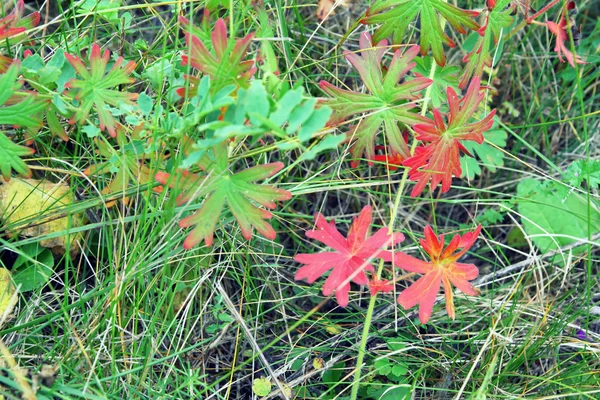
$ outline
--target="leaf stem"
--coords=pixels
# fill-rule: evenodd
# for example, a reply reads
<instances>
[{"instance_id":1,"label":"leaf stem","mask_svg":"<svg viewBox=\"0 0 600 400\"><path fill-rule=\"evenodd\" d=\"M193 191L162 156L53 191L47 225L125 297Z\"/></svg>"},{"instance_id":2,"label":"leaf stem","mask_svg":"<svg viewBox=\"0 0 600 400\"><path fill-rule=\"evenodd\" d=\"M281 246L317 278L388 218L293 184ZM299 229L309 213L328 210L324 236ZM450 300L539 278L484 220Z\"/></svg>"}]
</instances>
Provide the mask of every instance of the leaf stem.
<instances>
[{"instance_id":1,"label":"leaf stem","mask_svg":"<svg viewBox=\"0 0 600 400\"><path fill-rule=\"evenodd\" d=\"M377 293L370 298L360 343L352 385L352 389L350 399L355 400L357 399L361 376L362 366L366 352L366 347L375 306ZM394 202L388 226L389 234L393 233L394 226L398 215L399 206L408 176L409 169L405 167L401 180ZM426 90L422 105L421 115L424 116L427 112L429 102L433 85L432 83ZM429 78L433 80L437 66L437 62L433 61L430 72ZM381 260L376 275L379 280L383 270L384 262L385 261ZM416 138L411 145L411 153L413 155L418 142ZM442 19L441 24L443 30L446 22Z\"/></svg>"}]
</instances>

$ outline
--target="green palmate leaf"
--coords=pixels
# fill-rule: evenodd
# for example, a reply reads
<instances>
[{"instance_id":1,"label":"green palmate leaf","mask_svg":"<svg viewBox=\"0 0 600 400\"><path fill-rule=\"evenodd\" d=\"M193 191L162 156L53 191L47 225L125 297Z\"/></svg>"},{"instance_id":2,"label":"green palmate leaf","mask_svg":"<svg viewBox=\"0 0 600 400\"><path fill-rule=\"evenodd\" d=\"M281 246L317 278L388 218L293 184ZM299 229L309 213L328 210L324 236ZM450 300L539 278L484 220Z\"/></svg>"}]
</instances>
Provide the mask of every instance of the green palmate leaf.
<instances>
[{"instance_id":1,"label":"green palmate leaf","mask_svg":"<svg viewBox=\"0 0 600 400\"><path fill-rule=\"evenodd\" d=\"M496 172L497 168L503 166L504 154L502 151L492 145L502 148L506 147L506 140L507 136L506 132L500 129L495 129L484 133L485 142L480 144L476 142L464 142L463 145L467 151L479 159L480 163L473 157L461 157L461 166L464 176L469 179L473 179L477 176L481 175L481 169L480 164L484 166L492 172Z\"/></svg>"},{"instance_id":2,"label":"green palmate leaf","mask_svg":"<svg viewBox=\"0 0 600 400\"><path fill-rule=\"evenodd\" d=\"M600 183L600 160L591 159L589 160L578 160L574 162L569 166L565 175L566 182L575 187L580 187L585 180L590 188L596 188Z\"/></svg>"},{"instance_id":3,"label":"green palmate leaf","mask_svg":"<svg viewBox=\"0 0 600 400\"><path fill-rule=\"evenodd\" d=\"M481 78L485 67L492 67L492 60L491 51L500 39L502 30L510 26L513 22L513 18L510 14L512 9L506 7L512 4L512 0L488 0L488 7L485 25L478 30L480 36L472 51L465 56L463 60L466 64L461 77L460 84L460 88L463 89L467 86L472 77L477 77Z\"/></svg>"},{"instance_id":4,"label":"green palmate leaf","mask_svg":"<svg viewBox=\"0 0 600 400\"><path fill-rule=\"evenodd\" d=\"M48 63L44 63L43 59L37 54L28 56L22 63L22 72L28 83L40 94L47 98L53 98L53 101L47 103L47 107L41 109L36 118L41 120L45 119L48 127L51 133L65 141L68 141L68 136L60 117L69 118L72 114L67 110L65 105L56 92L61 93L64 89L64 84L74 76L75 70L67 63L63 50L58 49L52 58ZM41 126L41 123L39 126L27 128L28 137L34 137Z\"/></svg>"},{"instance_id":5,"label":"green palmate leaf","mask_svg":"<svg viewBox=\"0 0 600 400\"><path fill-rule=\"evenodd\" d=\"M441 0L377 0L368 10L366 16L361 22L365 24L382 24L375 33L373 40L377 42L391 35L394 44L401 44L406 43L406 32L410 23L420 16L420 38L421 54L426 55L430 48L436 61L439 65L445 65L445 57L443 45L454 47L455 43L445 34L441 23L441 19L448 21L453 28L462 34L466 33L466 28L475 30L480 27L472 18L479 16L478 12L465 10L455 7Z\"/></svg>"},{"instance_id":6,"label":"green palmate leaf","mask_svg":"<svg viewBox=\"0 0 600 400\"><path fill-rule=\"evenodd\" d=\"M600 231L600 212L596 203L592 202L589 208L586 196L574 191L565 191L563 186L557 183L549 181L542 182L531 179L525 179L520 182L517 188L518 202L518 210L521 215L521 220L527 234L542 253L582 240L588 240L588 234L592 236ZM588 229L588 222L591 229Z\"/></svg>"},{"instance_id":7,"label":"green palmate leaf","mask_svg":"<svg viewBox=\"0 0 600 400\"><path fill-rule=\"evenodd\" d=\"M102 54L99 46L95 43L92 47L89 59L89 69L80 58L65 53L66 58L82 79L71 79L66 85L70 96L80 103L69 123L84 123L92 108L97 112L99 118L101 131L106 129L112 137L116 137L118 123L106 106L111 105L118 108L122 103L131 105L135 105L134 100L138 98L138 93L128 93L120 91L119 86L129 84L135 81L130 76L135 68L135 62L130 62L123 66L123 58L119 57L108 72L106 72L110 54L108 49Z\"/></svg>"},{"instance_id":8,"label":"green palmate leaf","mask_svg":"<svg viewBox=\"0 0 600 400\"><path fill-rule=\"evenodd\" d=\"M0 77L0 125L13 125L32 128L41 126L41 121L34 117L40 110L47 106L47 102L40 100L35 93L26 93L17 91L23 84L18 80L20 65L16 60ZM0 132L0 173L6 182L10 179L12 170L25 177L30 177L32 173L21 157L35 153L33 149L15 144L2 132Z\"/></svg>"},{"instance_id":9,"label":"green palmate leaf","mask_svg":"<svg viewBox=\"0 0 600 400\"><path fill-rule=\"evenodd\" d=\"M370 93L363 93L342 89L324 81L319 82L322 90L332 97L323 102L334 110L329 125L335 125L349 118L354 118L366 114L348 133L348 139L352 141L351 154L356 160L364 154L371 161L375 155L375 137L382 126L386 136L387 143L393 151L404 157L409 157L409 149L403 137L399 124L410 125L429 120L409 110L415 106L413 100L419 99L419 92L431 84L431 80L422 77L399 83L416 64L412 61L419 51L419 46L413 46L402 53L400 49L395 52L385 72L381 61L386 50L387 41L381 41L374 48L371 43L371 36L367 33L363 33L360 39L361 57L349 51L345 51L346 58L358 71L364 84ZM351 166L357 166L359 161L355 160Z\"/></svg>"},{"instance_id":10,"label":"green palmate leaf","mask_svg":"<svg viewBox=\"0 0 600 400\"><path fill-rule=\"evenodd\" d=\"M253 227L267 239L274 239L276 235L274 229L266 220L272 217L271 212L257 207L254 202L273 210L276 206L275 201L287 200L291 198L291 192L269 186L253 183L268 178L283 168L283 163L279 162L260 165L235 173L231 173L227 152L227 143L220 143L207 152L198 160L197 165L204 173L196 174L187 171L173 175L161 172L156 174L155 179L162 184L178 189L182 194L176 199L178 204L186 203L195 198L204 198L203 204L196 213L180 221L179 225L183 228L194 227L184 242L184 248L189 249L195 246L204 240L207 246L212 245L215 226L220 218L223 209L226 205L238 222L244 237L248 240L252 237Z\"/></svg>"},{"instance_id":11,"label":"green palmate leaf","mask_svg":"<svg viewBox=\"0 0 600 400\"><path fill-rule=\"evenodd\" d=\"M434 76L432 77L433 83L430 89L431 104L432 104L434 108L440 108L446 101L446 89L450 87L458 91L458 73L462 70L457 66L438 66L435 70ZM432 70L432 64L434 61L432 57L427 56L423 57L415 58L416 66L413 71L418 77L430 77L430 73Z\"/></svg>"},{"instance_id":12,"label":"green palmate leaf","mask_svg":"<svg viewBox=\"0 0 600 400\"><path fill-rule=\"evenodd\" d=\"M41 124L41 120L35 117L43 108L47 106L47 102L40 100L36 94L31 92L18 92L23 84L18 79L20 68L20 63L16 60L4 74L0 75L0 125L14 125L27 128L34 127L39 127Z\"/></svg>"},{"instance_id":13,"label":"green palmate leaf","mask_svg":"<svg viewBox=\"0 0 600 400\"><path fill-rule=\"evenodd\" d=\"M4 133L0 132L0 173L6 181L10 180L11 174L11 170L13 170L22 176L29 178L31 177L31 171L25 162L20 158L35 153L33 149L13 143Z\"/></svg>"}]
</instances>

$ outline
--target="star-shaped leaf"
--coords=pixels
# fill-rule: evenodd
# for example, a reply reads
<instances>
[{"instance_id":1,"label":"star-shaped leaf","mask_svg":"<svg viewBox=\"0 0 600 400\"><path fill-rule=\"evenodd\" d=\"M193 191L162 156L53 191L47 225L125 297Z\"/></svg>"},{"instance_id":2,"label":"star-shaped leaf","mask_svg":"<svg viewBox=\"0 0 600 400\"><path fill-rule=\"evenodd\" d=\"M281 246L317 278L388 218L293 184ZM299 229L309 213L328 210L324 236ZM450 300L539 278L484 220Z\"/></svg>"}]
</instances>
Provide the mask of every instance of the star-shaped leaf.
<instances>
[{"instance_id":1,"label":"star-shaped leaf","mask_svg":"<svg viewBox=\"0 0 600 400\"><path fill-rule=\"evenodd\" d=\"M80 58L65 53L66 58L82 79L71 79L65 86L70 96L79 102L78 107L70 121L72 124L76 122L84 123L93 107L98 114L101 130L106 129L112 137L116 137L118 124L115 118L107 108L107 104L118 108L122 103L133 105L138 96L138 93L128 93L120 90L118 86L129 84L135 81L130 76L135 68L135 62L129 62L123 66L123 58L119 57L108 72L106 71L110 55L108 48L101 54L100 46L93 44L89 59L89 69Z\"/></svg>"},{"instance_id":2,"label":"star-shaped leaf","mask_svg":"<svg viewBox=\"0 0 600 400\"><path fill-rule=\"evenodd\" d=\"M186 18L180 17L179 20L185 32L185 38L189 53L182 56L182 66L190 65L204 74L210 76L213 90L217 92L227 86L233 84L238 87L248 88L250 79L256 71L253 60L246 60L246 55L254 34L250 33L243 38L235 41L228 37L227 28L223 19L218 19L211 34L211 38L214 54L209 51L198 36L193 33L197 31ZM200 76L186 76L192 87L178 89L177 93L182 97L186 95L186 90L188 96L194 96L196 92L195 87L199 84Z\"/></svg>"},{"instance_id":3,"label":"star-shaped leaf","mask_svg":"<svg viewBox=\"0 0 600 400\"><path fill-rule=\"evenodd\" d=\"M377 258L387 261L391 261L393 257L392 251L382 250L388 246L392 248L398 243L404 240L404 235L400 233L390 234L386 227L379 229L373 236L367 236L372 220L372 210L370 206L365 206L359 215L353 222L346 238L336 229L334 220L327 222L324 216L318 212L315 216L315 229L306 232L307 237L322 242L336 251L311 254L299 254L295 256L294 260L305 265L298 270L295 276L296 280L306 279L308 283L312 283L329 270L333 269L326 281L322 291L324 296L328 296L335 291L337 301L343 307L348 306L349 298L350 280L360 285L366 285L369 281L364 271L374 271L370 261ZM387 289L389 286L379 285L379 280L377 290Z\"/></svg>"},{"instance_id":4,"label":"star-shaped leaf","mask_svg":"<svg viewBox=\"0 0 600 400\"><path fill-rule=\"evenodd\" d=\"M0 40L12 44L22 38L28 39L25 31L34 27L37 26L40 20L40 15L37 11L24 17L22 16L23 14L25 5L23 0L18 0L15 6L9 14L2 18L0 18ZM13 59L0 54L0 73L4 73L13 61Z\"/></svg>"},{"instance_id":5,"label":"star-shaped leaf","mask_svg":"<svg viewBox=\"0 0 600 400\"><path fill-rule=\"evenodd\" d=\"M406 34L409 24L414 21L416 17L420 15L420 45L421 54L426 55L430 48L436 61L442 67L445 63L445 57L443 46L455 47L455 43L449 36L445 34L440 21L445 18L455 30L461 33L466 33L466 28L477 30L480 26L472 19L480 14L475 11L464 10L451 5L441 0L377 0L369 9L366 16L361 22L365 24L381 24L374 35L374 40L378 41L392 35L392 43L397 44L403 44L406 40Z\"/></svg>"},{"instance_id":6,"label":"star-shaped leaf","mask_svg":"<svg viewBox=\"0 0 600 400\"><path fill-rule=\"evenodd\" d=\"M410 47L402 54L402 50L396 50L387 69L382 66L382 59L386 51L387 41L383 40L373 48L370 35L365 32L360 37L361 56L349 51L345 51L346 58L358 71L363 82L370 93L362 93L338 88L327 82L321 81L320 86L331 98L323 102L334 110L329 124L333 125L362 114L366 115L347 134L352 143L351 154L356 159L364 154L367 159L372 160L375 155L375 137L383 125L387 143L394 152L404 157L409 156L409 149L403 138L399 124L410 125L429 120L409 110L415 106L413 101L419 98L419 92L431 84L431 80L422 77L399 83L416 64L412 61L419 51L419 46ZM354 168L358 165L358 159L351 163Z\"/></svg>"},{"instance_id":7,"label":"star-shaped leaf","mask_svg":"<svg viewBox=\"0 0 600 400\"><path fill-rule=\"evenodd\" d=\"M456 262L472 247L482 228L480 224L473 232L469 232L462 236L456 234L444 250L444 235L437 237L430 226L425 227L424 238L419 242L430 258L430 261L424 261L399 252L394 255L394 264L407 271L423 274L414 284L402 292L398 298L398 302L405 310L419 304L419 319L424 325L430 318L440 286L443 284L446 301L446 308L449 316L454 319L455 313L451 283L464 293L475 296L479 293L469 282L477 277L479 273L478 268L473 264L465 264Z\"/></svg>"},{"instance_id":8,"label":"star-shaped leaf","mask_svg":"<svg viewBox=\"0 0 600 400\"><path fill-rule=\"evenodd\" d=\"M442 182L442 194L450 189L453 175L461 177L462 172L460 162L460 150L468 153L460 141L471 140L481 144L484 140L483 132L489 130L493 124L494 109L479 122L469 122L478 109L485 94L481 90L479 78L474 78L471 83L464 98L460 99L454 90L448 86L447 93L449 111L446 124L441 114L437 109L433 109L434 121L426 124L418 124L413 127L417 134L417 139L430 144L417 148L414 155L403 162L403 165L410 167L409 178L417 183L411 193L412 197L419 195L430 180L432 191Z\"/></svg>"},{"instance_id":9,"label":"star-shaped leaf","mask_svg":"<svg viewBox=\"0 0 600 400\"><path fill-rule=\"evenodd\" d=\"M20 158L35 153L34 149L27 147L18 145L12 142L4 133L0 132L0 173L3 177L5 181L9 181L11 176L11 170L13 170L22 176L27 178L31 178L31 171L25 162Z\"/></svg>"},{"instance_id":10,"label":"star-shaped leaf","mask_svg":"<svg viewBox=\"0 0 600 400\"><path fill-rule=\"evenodd\" d=\"M221 215L223 208L227 205L240 226L243 235L248 241L252 236L253 227L267 239L274 239L276 235L274 229L266 220L272 217L271 212L257 207L254 202L273 210L276 206L275 202L291 199L291 192L270 186L256 184L254 182L268 178L283 168L283 163L279 162L255 166L236 173L231 172L227 152L227 143L220 143L204 154L197 163L198 167L205 173L197 174L186 171L173 175L162 172L155 174L156 180L162 184L167 185L180 191L181 195L177 198L177 203L182 204L190 201L194 198L203 197L204 201L199 210L192 215L181 220L179 224L181 228L194 227L187 237L184 242L184 248L189 249L195 246L204 240L207 246L212 246L214 229Z\"/></svg>"}]
</instances>

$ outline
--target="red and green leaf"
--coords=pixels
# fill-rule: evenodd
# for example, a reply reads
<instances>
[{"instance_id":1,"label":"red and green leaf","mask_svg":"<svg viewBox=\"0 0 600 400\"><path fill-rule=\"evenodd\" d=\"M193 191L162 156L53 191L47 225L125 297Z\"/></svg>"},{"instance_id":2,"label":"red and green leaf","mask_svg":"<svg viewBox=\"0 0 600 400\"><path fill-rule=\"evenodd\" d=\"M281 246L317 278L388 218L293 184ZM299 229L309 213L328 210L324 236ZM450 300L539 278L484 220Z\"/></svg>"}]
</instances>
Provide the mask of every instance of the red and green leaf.
<instances>
[{"instance_id":1,"label":"red and green leaf","mask_svg":"<svg viewBox=\"0 0 600 400\"><path fill-rule=\"evenodd\" d=\"M507 28L512 24L513 19L510 6L513 0L499 0L496 2L492 0L488 0L488 6L485 24L477 31L480 35L472 51L465 56L463 60L466 65L461 75L460 88L464 89L473 77L477 77L481 78L486 67L492 67L491 49L498 44L503 29Z\"/></svg>"},{"instance_id":2,"label":"red and green leaf","mask_svg":"<svg viewBox=\"0 0 600 400\"><path fill-rule=\"evenodd\" d=\"M351 152L354 159L352 166L358 166L358 159L364 154L367 159L373 160L375 153L375 137L383 126L387 143L393 151L403 157L409 156L409 149L403 137L400 125L410 125L428 120L411 111L415 106L414 100L418 100L420 91L431 84L431 80L422 77L399 83L415 65L413 60L419 51L418 45L408 48L403 54L401 50L396 50L388 67L382 66L382 58L386 51L387 40L381 41L373 48L369 33L362 33L360 40L361 56L348 51L345 52L346 58L356 69L370 93L363 93L342 89L324 81L319 82L322 90L332 97L323 102L334 110L329 124L334 125L361 114L365 116L348 133L348 138L352 141Z\"/></svg>"},{"instance_id":3,"label":"red and green leaf","mask_svg":"<svg viewBox=\"0 0 600 400\"><path fill-rule=\"evenodd\" d=\"M414 155L403 162L403 165L410 167L409 178L417 183L411 193L412 197L419 195L431 180L432 191L441 183L443 194L450 189L453 175L460 177L462 173L460 162L460 151L467 152L460 141L471 140L481 144L484 140L483 133L492 127L495 110L492 111L481 120L476 122L470 122L485 95L481 90L479 78L474 78L471 83L464 97L460 99L452 87L447 88L449 111L446 124L442 115L437 109L433 109L434 121L424 124L416 124L413 128L417 133L417 139L430 144L417 148Z\"/></svg>"},{"instance_id":4,"label":"red and green leaf","mask_svg":"<svg viewBox=\"0 0 600 400\"><path fill-rule=\"evenodd\" d=\"M24 17L23 16L25 5L23 0L18 0L11 13L0 19L0 40L3 40L17 36L23 33L27 30L37 26L40 20L40 13L35 12Z\"/></svg>"},{"instance_id":5,"label":"red and green leaf","mask_svg":"<svg viewBox=\"0 0 600 400\"><path fill-rule=\"evenodd\" d=\"M446 20L456 31L465 34L467 29L478 30L479 25L472 19L480 14L475 11L464 10L451 5L441 0L377 0L368 10L366 16L361 22L365 24L381 24L374 34L374 41L378 41L391 36L394 44L406 44L406 32L410 24L419 16L420 20L420 46L421 54L426 55L430 48L436 61L439 65L445 65L445 57L443 46L455 47L455 43L444 31L441 20Z\"/></svg>"},{"instance_id":6,"label":"red and green leaf","mask_svg":"<svg viewBox=\"0 0 600 400\"><path fill-rule=\"evenodd\" d=\"M422 247L429 256L430 261L424 261L400 252L394 253L394 264L401 269L411 272L423 274L414 284L402 292L398 298L398 303L407 310L419 303L419 319L424 324L428 322L431 316L434 304L441 285L443 285L446 301L447 314L453 319L455 318L452 284L466 294L474 296L479 293L469 281L475 279L479 273L478 268L473 264L465 264L456 262L473 246L482 228L480 224L473 232L469 232L462 236L456 234L444 250L444 235L437 237L430 226L425 227L424 238L420 242Z\"/></svg>"},{"instance_id":7,"label":"red and green leaf","mask_svg":"<svg viewBox=\"0 0 600 400\"><path fill-rule=\"evenodd\" d=\"M192 24L186 19L180 16L179 20L185 30L185 38L189 53L182 56L182 66L190 65L211 78L211 89L216 92L228 85L232 84L238 87L247 88L249 85L249 81L256 71L253 60L246 60L247 52L255 33L250 33L243 38L235 41L228 37L227 27L223 19L218 19L211 34L213 53L208 50L199 37L194 34L195 30ZM185 88L181 88L176 91L181 96L194 96L201 76L190 76L185 77L192 86Z\"/></svg>"},{"instance_id":8,"label":"red and green leaf","mask_svg":"<svg viewBox=\"0 0 600 400\"><path fill-rule=\"evenodd\" d=\"M230 166L227 153L227 143L222 143L217 145L203 155L196 165L204 172L197 174L186 171L172 175L161 171L155 175L156 180L162 184L176 189L181 193L177 199L177 204L183 204L201 196L205 200L199 210L192 215L181 220L179 224L181 228L194 227L184 241L184 248L189 249L195 246L204 240L207 246L211 246L213 242L214 229L221 216L223 209L227 206L237 221L246 240L251 239L253 228L268 239L274 239L276 234L273 228L266 220L273 216L270 212L255 205L257 203L269 209L274 209L277 201L287 200L291 198L291 192L271 186L256 184L255 182L268 178L283 168L283 163L279 162L255 166L236 173L229 172Z\"/></svg>"},{"instance_id":9,"label":"red and green leaf","mask_svg":"<svg viewBox=\"0 0 600 400\"><path fill-rule=\"evenodd\" d=\"M390 234L386 227L379 229L373 236L368 235L372 219L372 210L370 206L365 206L359 215L352 223L346 238L335 228L335 220L327 222L324 216L318 212L315 216L315 229L306 232L307 237L321 242L334 249L334 252L322 252L314 254L297 254L294 259L300 263L306 264L298 270L295 276L296 280L306 279L308 283L312 283L329 270L333 269L325 282L322 292L324 296L328 296L335 291L337 301L343 307L348 305L349 299L350 281L362 285L370 283L364 271L374 271L371 261L378 258L390 262L394 256L391 251L383 249L387 247L391 248L404 240L404 235L400 233ZM387 291L391 285L378 280L371 285L371 290L380 291Z\"/></svg>"},{"instance_id":10,"label":"red and green leaf","mask_svg":"<svg viewBox=\"0 0 600 400\"><path fill-rule=\"evenodd\" d=\"M40 15L37 11L24 17L23 16L25 4L23 0L18 0L11 13L0 19L0 39L4 42L8 40L10 45L15 40L17 40L22 37L26 37L25 33L27 30L37 26L40 20ZM13 59L0 54L0 73L6 72L8 68L13 61Z\"/></svg>"},{"instance_id":11,"label":"red and green leaf","mask_svg":"<svg viewBox=\"0 0 600 400\"><path fill-rule=\"evenodd\" d=\"M94 108L99 118L101 131L106 129L112 137L116 137L119 124L106 106L118 107L122 104L134 105L138 95L137 93L128 93L120 90L118 86L132 84L135 80L129 76L135 68L135 61L123 65L124 60L121 56L116 60L110 70L106 72L110 54L107 48L102 54L99 45L94 44L91 50L88 67L79 57L65 54L66 58L82 79L72 79L64 86L68 89L68 95L78 101L79 105L70 121L71 125L77 122L82 123L87 119L92 108Z\"/></svg>"}]
</instances>

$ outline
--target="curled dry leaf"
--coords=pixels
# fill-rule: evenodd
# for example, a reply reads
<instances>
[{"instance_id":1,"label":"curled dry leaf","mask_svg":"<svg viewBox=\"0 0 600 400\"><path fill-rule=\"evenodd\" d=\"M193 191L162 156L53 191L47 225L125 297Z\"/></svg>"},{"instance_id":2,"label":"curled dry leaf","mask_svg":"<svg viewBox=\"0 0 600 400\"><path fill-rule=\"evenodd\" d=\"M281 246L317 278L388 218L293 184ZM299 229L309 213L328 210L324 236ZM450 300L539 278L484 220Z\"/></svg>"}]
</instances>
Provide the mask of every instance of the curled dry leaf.
<instances>
[{"instance_id":1,"label":"curled dry leaf","mask_svg":"<svg viewBox=\"0 0 600 400\"><path fill-rule=\"evenodd\" d=\"M51 249L56 253L64 253L67 247L72 254L79 251L77 240L81 235L68 231L83 225L83 217L78 214L65 213L65 208L74 202L74 195L68 184L54 183L43 180L13 178L8 182L0 185L0 216L4 228L1 232L28 237L43 237L61 232L61 236L41 239L40 245Z\"/></svg>"}]
</instances>

